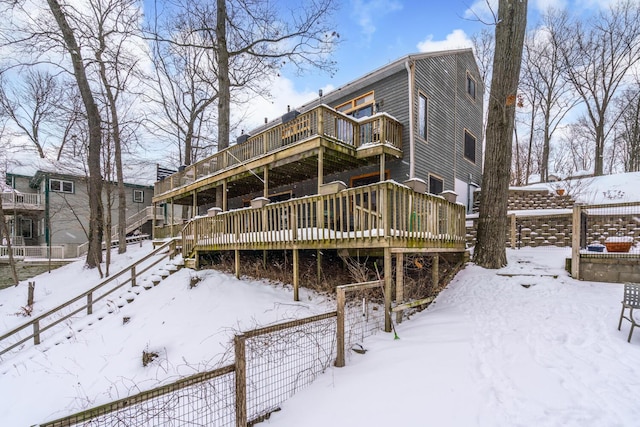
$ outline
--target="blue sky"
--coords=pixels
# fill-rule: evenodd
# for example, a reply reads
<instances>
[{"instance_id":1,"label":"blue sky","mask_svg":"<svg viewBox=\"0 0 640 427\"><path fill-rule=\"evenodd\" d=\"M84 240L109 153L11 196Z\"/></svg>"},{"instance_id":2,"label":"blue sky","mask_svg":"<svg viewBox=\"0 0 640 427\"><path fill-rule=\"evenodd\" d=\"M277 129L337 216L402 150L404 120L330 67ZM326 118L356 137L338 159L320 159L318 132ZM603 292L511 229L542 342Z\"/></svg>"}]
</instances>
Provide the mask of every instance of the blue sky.
<instances>
[{"instance_id":1,"label":"blue sky","mask_svg":"<svg viewBox=\"0 0 640 427\"><path fill-rule=\"evenodd\" d=\"M301 105L317 97L318 89L323 89L324 93L354 80L392 61L411 53L471 47L470 37L484 28L494 29L477 20L479 16L485 22L493 21L487 3L497 11L497 0L346 0L341 2L336 17L336 29L342 42L333 56L338 64L338 71L332 76L314 69L299 77L289 70L283 69L282 76L270 86L273 97L269 100L255 99L245 117L245 129L251 129L251 124L260 125L265 118L272 119L285 113L288 104L292 107ZM573 13L588 14L619 0L529 0L528 28L535 25L541 11L550 8L569 8Z\"/></svg>"}]
</instances>

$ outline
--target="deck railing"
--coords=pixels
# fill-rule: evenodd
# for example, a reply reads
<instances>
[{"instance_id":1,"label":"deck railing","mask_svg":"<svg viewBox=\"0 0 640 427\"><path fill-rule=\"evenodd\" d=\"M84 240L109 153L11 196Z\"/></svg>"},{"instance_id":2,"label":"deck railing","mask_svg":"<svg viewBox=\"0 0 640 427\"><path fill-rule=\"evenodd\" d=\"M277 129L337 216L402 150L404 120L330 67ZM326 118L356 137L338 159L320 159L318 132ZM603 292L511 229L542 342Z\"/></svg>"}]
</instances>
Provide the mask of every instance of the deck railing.
<instances>
[{"instance_id":1,"label":"deck railing","mask_svg":"<svg viewBox=\"0 0 640 427\"><path fill-rule=\"evenodd\" d=\"M248 138L246 142L234 145L194 164L156 183L154 192L156 196L188 184L231 167L279 150L289 145L315 136L319 136L357 148L364 145L375 144L388 144L400 149L402 139L401 124L388 114L382 113L359 120L343 114L325 105L322 105L312 110L301 114L292 120L265 130Z\"/></svg>"},{"instance_id":2,"label":"deck railing","mask_svg":"<svg viewBox=\"0 0 640 427\"><path fill-rule=\"evenodd\" d=\"M220 213L216 216L197 218L189 222L182 231L183 254L188 257L196 248L211 249L229 249L288 248L292 243L310 247L378 247L387 245L396 246L465 248L465 206L448 202L440 196L418 193L407 187L390 181L343 190L335 194L310 196L269 204L261 208L248 208Z\"/></svg>"},{"instance_id":3,"label":"deck railing","mask_svg":"<svg viewBox=\"0 0 640 427\"><path fill-rule=\"evenodd\" d=\"M15 207L37 209L43 209L44 205L42 202L41 194L37 193L28 193L8 192L0 193L2 199L2 204L4 209L12 209Z\"/></svg>"},{"instance_id":4,"label":"deck railing","mask_svg":"<svg viewBox=\"0 0 640 427\"><path fill-rule=\"evenodd\" d=\"M25 258L49 258L49 256L54 259L64 259L64 246L13 246L12 244L11 249L14 258L24 259ZM0 246L0 257L9 257L9 251L8 246Z\"/></svg>"}]
</instances>

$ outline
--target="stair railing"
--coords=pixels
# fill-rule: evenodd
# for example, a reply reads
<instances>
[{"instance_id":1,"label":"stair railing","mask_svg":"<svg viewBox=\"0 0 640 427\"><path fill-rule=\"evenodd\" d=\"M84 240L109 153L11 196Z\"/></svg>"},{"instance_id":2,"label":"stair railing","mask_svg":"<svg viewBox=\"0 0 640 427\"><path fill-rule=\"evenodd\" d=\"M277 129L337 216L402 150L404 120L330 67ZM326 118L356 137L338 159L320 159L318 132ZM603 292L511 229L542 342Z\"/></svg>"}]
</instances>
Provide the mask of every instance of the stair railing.
<instances>
[{"instance_id":1,"label":"stair railing","mask_svg":"<svg viewBox=\"0 0 640 427\"><path fill-rule=\"evenodd\" d=\"M130 265L90 289L29 321L5 333L0 336L0 356L33 339L34 346L41 343L41 334L77 314L85 310L87 315L93 314L93 305L129 283L132 287L136 285L137 278L167 258L172 259L176 253L176 243L179 239L171 239L141 259ZM74 307L71 312L52 319L48 318L83 299L87 301L79 307ZM8 345L4 343L9 339L18 335L30 327L32 328L32 333L25 337L19 337L18 341ZM137 269L150 258L168 249L167 253L142 268ZM94 298L95 291L107 289L107 285L115 282L115 286ZM119 283L116 279L126 275L130 273L129 277Z\"/></svg>"}]
</instances>

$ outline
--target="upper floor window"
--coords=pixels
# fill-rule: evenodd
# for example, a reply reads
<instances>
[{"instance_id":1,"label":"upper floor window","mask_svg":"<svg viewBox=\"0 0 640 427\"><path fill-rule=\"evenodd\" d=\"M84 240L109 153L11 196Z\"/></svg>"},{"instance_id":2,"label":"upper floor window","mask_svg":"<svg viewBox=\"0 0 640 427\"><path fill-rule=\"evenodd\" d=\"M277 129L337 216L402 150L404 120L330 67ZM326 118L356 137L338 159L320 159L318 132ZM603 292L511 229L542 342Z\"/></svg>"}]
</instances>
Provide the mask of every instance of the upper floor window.
<instances>
[{"instance_id":1,"label":"upper floor window","mask_svg":"<svg viewBox=\"0 0 640 427\"><path fill-rule=\"evenodd\" d=\"M476 99L476 80L472 77L470 73L467 73L466 78L467 82L466 86L467 90L467 94L473 99Z\"/></svg>"},{"instance_id":2,"label":"upper floor window","mask_svg":"<svg viewBox=\"0 0 640 427\"><path fill-rule=\"evenodd\" d=\"M464 135L464 157L474 163L476 162L476 138L472 134L465 130Z\"/></svg>"},{"instance_id":3,"label":"upper floor window","mask_svg":"<svg viewBox=\"0 0 640 427\"><path fill-rule=\"evenodd\" d=\"M374 104L375 102L374 93L373 91L355 98L340 105L336 107L336 110L345 114L358 118L365 117L369 116L373 114Z\"/></svg>"},{"instance_id":4,"label":"upper floor window","mask_svg":"<svg viewBox=\"0 0 640 427\"><path fill-rule=\"evenodd\" d=\"M427 140L428 125L428 98L424 94L420 93L419 95L418 122L418 132L419 136L426 140Z\"/></svg>"},{"instance_id":5,"label":"upper floor window","mask_svg":"<svg viewBox=\"0 0 640 427\"><path fill-rule=\"evenodd\" d=\"M67 181L55 179L51 179L49 182L49 187L50 191L57 192L70 193L74 193L74 183L71 181Z\"/></svg>"},{"instance_id":6,"label":"upper floor window","mask_svg":"<svg viewBox=\"0 0 640 427\"><path fill-rule=\"evenodd\" d=\"M15 188L14 177L9 175L7 175L5 180L6 184L7 185L12 188Z\"/></svg>"},{"instance_id":7,"label":"upper floor window","mask_svg":"<svg viewBox=\"0 0 640 427\"><path fill-rule=\"evenodd\" d=\"M144 202L144 192L141 190L133 190L133 202L140 203Z\"/></svg>"}]
</instances>

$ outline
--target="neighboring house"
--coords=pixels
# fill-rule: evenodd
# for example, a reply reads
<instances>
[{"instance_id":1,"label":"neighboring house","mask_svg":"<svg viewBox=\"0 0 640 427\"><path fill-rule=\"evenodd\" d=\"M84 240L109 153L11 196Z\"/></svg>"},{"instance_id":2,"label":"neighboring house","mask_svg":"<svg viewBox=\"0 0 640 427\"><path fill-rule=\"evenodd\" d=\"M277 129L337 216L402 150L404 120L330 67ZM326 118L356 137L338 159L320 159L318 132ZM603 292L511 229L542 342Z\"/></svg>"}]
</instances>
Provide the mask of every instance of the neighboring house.
<instances>
[{"instance_id":1,"label":"neighboring house","mask_svg":"<svg viewBox=\"0 0 640 427\"><path fill-rule=\"evenodd\" d=\"M82 247L86 246L89 218L87 183L86 177L52 171L38 170L34 172L15 171L6 173L6 184L12 191L5 190L2 194L3 207L15 246L40 247L51 247L56 249L54 257L75 257L82 254ZM153 187L126 183L127 232L132 233L137 229L151 233L151 211L150 206L153 194ZM115 183L106 183L112 186L112 211L113 233L117 233L118 207L117 188ZM34 256L46 252L29 251ZM107 203L105 195L103 202L106 211Z\"/></svg>"},{"instance_id":2,"label":"neighboring house","mask_svg":"<svg viewBox=\"0 0 640 427\"><path fill-rule=\"evenodd\" d=\"M298 283L298 251L316 250L319 261L321 250L338 250L342 256L357 253L384 254L387 281L391 280L391 258L396 256L396 265L401 265L404 253L431 253L437 266L438 253L449 252L462 257L465 250L465 214L476 182L481 182L483 106L483 86L471 48L406 56L293 110L287 111L282 117L238 137L236 144L156 182L153 203L164 207L166 225L154 227L154 238L182 235L182 252L188 266L198 267L200 256L208 252L224 250L235 251L237 275L240 267L240 252L244 250L293 250L294 290Z\"/></svg>"}]
</instances>

